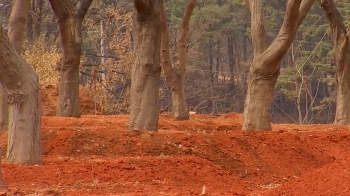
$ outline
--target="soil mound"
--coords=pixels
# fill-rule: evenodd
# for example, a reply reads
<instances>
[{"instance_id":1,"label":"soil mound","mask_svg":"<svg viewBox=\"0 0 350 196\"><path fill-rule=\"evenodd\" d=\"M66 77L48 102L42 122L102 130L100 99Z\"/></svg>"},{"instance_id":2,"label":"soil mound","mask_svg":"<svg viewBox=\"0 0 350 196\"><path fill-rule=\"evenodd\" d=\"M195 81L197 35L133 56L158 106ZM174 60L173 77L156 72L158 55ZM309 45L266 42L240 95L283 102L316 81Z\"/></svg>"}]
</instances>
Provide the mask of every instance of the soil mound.
<instances>
[{"instance_id":1,"label":"soil mound","mask_svg":"<svg viewBox=\"0 0 350 196\"><path fill-rule=\"evenodd\" d=\"M56 114L57 103L58 97L58 88L56 84L46 84L40 86L42 113L43 116L55 116ZM94 114L95 112L95 102L93 96L87 93L88 91L85 87L81 86L79 88L79 93L81 108L81 114L83 115L90 114ZM97 110L99 112L99 108L96 104Z\"/></svg>"},{"instance_id":2,"label":"soil mound","mask_svg":"<svg viewBox=\"0 0 350 196\"><path fill-rule=\"evenodd\" d=\"M273 125L273 131L248 133L241 132L241 115L234 113L218 115L191 115L190 121L173 121L169 115L161 115L159 125L160 129L158 133L150 132L126 131L128 115L117 116L85 115L80 118L42 117L44 164L40 166L19 166L8 164L3 164L3 177L12 194L41 195L229 195L350 195L350 134L348 126L316 125L304 126L288 124ZM6 132L0 136L1 146L6 147Z\"/></svg>"}]
</instances>

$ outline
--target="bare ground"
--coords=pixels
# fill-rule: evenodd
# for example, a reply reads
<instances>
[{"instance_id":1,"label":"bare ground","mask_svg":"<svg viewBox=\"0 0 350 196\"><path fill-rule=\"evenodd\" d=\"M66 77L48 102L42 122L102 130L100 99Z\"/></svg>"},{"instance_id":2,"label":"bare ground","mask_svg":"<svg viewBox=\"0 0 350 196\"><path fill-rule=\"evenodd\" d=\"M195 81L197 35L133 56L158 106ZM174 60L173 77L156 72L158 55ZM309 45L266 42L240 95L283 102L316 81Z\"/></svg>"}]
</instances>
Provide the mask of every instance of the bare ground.
<instances>
[{"instance_id":1,"label":"bare ground","mask_svg":"<svg viewBox=\"0 0 350 196\"><path fill-rule=\"evenodd\" d=\"M44 164L39 166L22 166L3 164L3 178L9 189L5 194L12 195L164 195L250 195L254 196L295 195L350 195L350 134L348 126L325 125L314 125L304 126L289 124L274 124L271 132L246 133L241 131L241 114L231 113L217 116L196 114L188 121L173 121L169 115L160 115L159 133L149 132L130 132L126 130L128 116L124 115L119 116L85 115L81 118L66 118L42 116ZM6 147L7 132L0 134L0 145Z\"/></svg>"}]
</instances>

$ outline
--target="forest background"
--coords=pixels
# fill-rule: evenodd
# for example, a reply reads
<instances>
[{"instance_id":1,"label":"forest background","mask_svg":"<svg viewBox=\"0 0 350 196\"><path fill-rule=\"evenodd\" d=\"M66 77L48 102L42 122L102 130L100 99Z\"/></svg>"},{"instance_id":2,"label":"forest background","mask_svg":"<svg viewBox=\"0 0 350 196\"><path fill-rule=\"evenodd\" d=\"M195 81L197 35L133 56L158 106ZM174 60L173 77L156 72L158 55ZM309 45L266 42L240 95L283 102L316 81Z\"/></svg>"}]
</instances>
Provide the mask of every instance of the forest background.
<instances>
[{"instance_id":1,"label":"forest background","mask_svg":"<svg viewBox=\"0 0 350 196\"><path fill-rule=\"evenodd\" d=\"M192 112L217 114L234 111L242 113L243 109L247 86L246 81L253 54L250 33L250 13L243 0L200 0L197 4L191 19L189 38L187 47L188 59L188 68L185 87L185 92L189 108ZM289 50L281 62L281 69L277 84L272 107L272 121L279 123L298 123L302 124L319 123L333 123L335 114L335 63L329 25L319 4L315 3L302 24ZM129 93L131 80L130 69L132 62L132 48L133 44L131 15L133 8L133 1L127 0L102 0L93 2L84 20L80 83L86 86L94 97L97 104L96 113L113 114L128 114L130 99ZM60 31L55 17L48 2L43 0L33 0L26 27L26 41L22 55L28 64L36 70L40 78L40 83L57 83L58 79L57 65L60 61ZM166 11L169 29L170 48L174 65L178 60L176 50L180 22L182 18L186 0L166 0ZM269 44L276 36L283 21L286 0L264 0L266 28ZM162 74L159 101L161 113L171 111L171 96L169 87ZM9 0L2 0L0 4L1 24L6 30L9 15L13 2ZM350 2L343 0L335 1L347 27L350 22Z\"/></svg>"}]
</instances>

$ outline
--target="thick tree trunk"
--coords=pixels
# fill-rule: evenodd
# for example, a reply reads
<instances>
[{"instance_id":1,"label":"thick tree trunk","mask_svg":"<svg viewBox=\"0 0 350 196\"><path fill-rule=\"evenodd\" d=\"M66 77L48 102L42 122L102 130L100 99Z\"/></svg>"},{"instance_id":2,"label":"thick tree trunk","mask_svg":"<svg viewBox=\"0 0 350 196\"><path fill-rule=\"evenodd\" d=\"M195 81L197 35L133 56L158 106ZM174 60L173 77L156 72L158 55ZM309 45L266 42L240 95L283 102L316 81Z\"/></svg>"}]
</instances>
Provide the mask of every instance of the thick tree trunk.
<instances>
[{"instance_id":1,"label":"thick tree trunk","mask_svg":"<svg viewBox=\"0 0 350 196\"><path fill-rule=\"evenodd\" d=\"M335 48L336 70L337 89L336 110L336 114L334 122L336 124L340 124L344 125L346 124L350 124L350 42L350 31L347 31L343 21L333 1L334 0L318 0L324 10L331 27L332 37Z\"/></svg>"},{"instance_id":2,"label":"thick tree trunk","mask_svg":"<svg viewBox=\"0 0 350 196\"><path fill-rule=\"evenodd\" d=\"M76 117L80 117L80 113L79 90L79 71L80 57L80 53L76 51L71 52L73 53L65 53L62 63L59 68L60 79L58 85L58 91L59 93L57 105L57 116Z\"/></svg>"},{"instance_id":3,"label":"thick tree trunk","mask_svg":"<svg viewBox=\"0 0 350 196\"><path fill-rule=\"evenodd\" d=\"M82 31L82 23L86 13L92 1L93 0L84 0L79 2L75 8L69 0L64 1L58 0L49 0L58 20L61 35L61 39L63 51L62 61L59 68L60 76L60 80L58 85L59 93L57 105L57 116L61 116L80 117L79 88L79 68L81 55Z\"/></svg>"},{"instance_id":4,"label":"thick tree trunk","mask_svg":"<svg viewBox=\"0 0 350 196\"><path fill-rule=\"evenodd\" d=\"M161 12L162 0L135 0L134 3L133 29L134 47L134 63L132 64L131 75L131 102L129 124L129 130L149 130L156 131L158 130L159 110L158 105L159 83L161 69L160 62L160 46L161 38L159 32L161 25Z\"/></svg>"},{"instance_id":5,"label":"thick tree trunk","mask_svg":"<svg viewBox=\"0 0 350 196\"><path fill-rule=\"evenodd\" d=\"M162 62L161 64L163 68L165 76L170 87L172 96L172 115L175 120L189 120L189 114L186 102L184 87L185 78L186 74L186 69L187 65L186 63L187 59L186 57L188 33L189 29L189 21L196 3L196 0L190 0L186 7L184 16L181 25L180 30L180 34L178 44L179 59L178 70L180 72L176 72L172 67L169 50L169 35L164 8L164 6L162 3L161 14L161 56Z\"/></svg>"},{"instance_id":6,"label":"thick tree trunk","mask_svg":"<svg viewBox=\"0 0 350 196\"><path fill-rule=\"evenodd\" d=\"M26 23L29 13L29 11L31 7L30 1L26 1L16 0L13 5L10 16L8 26L8 35L11 43L19 54L21 53L21 52L25 37L25 32ZM8 127L9 113L9 107L5 98L5 94L2 87L0 87L0 104L1 116L0 125L2 129L7 129Z\"/></svg>"},{"instance_id":7,"label":"thick tree trunk","mask_svg":"<svg viewBox=\"0 0 350 196\"><path fill-rule=\"evenodd\" d=\"M247 131L256 130L271 130L271 106L273 99L273 94L280 68L279 63L288 49L293 40L299 26L305 17L315 0L303 0L303 4L300 0L289 0L287 4L286 14L281 28L276 38L269 47L266 46L263 13L263 8L260 0L246 0L251 12L252 37L252 41L254 49L254 59L250 68L250 71L248 79L248 88L243 117L243 124L242 129Z\"/></svg>"},{"instance_id":8,"label":"thick tree trunk","mask_svg":"<svg viewBox=\"0 0 350 196\"><path fill-rule=\"evenodd\" d=\"M278 75L278 72L268 76L262 76L258 73L250 73L248 77L248 87L247 94L244 107L244 113L243 130L271 130L270 120L271 112L271 107L273 96L274 87L276 83Z\"/></svg>"},{"instance_id":9,"label":"thick tree trunk","mask_svg":"<svg viewBox=\"0 0 350 196\"><path fill-rule=\"evenodd\" d=\"M6 161L10 163L31 165L36 164L42 164L41 129L41 118L38 77L34 70L24 62L12 46L3 30L1 30L0 45L0 69L2 70L0 73L0 81L4 88L5 94L10 107L9 135L8 142L8 148L6 157Z\"/></svg>"}]
</instances>

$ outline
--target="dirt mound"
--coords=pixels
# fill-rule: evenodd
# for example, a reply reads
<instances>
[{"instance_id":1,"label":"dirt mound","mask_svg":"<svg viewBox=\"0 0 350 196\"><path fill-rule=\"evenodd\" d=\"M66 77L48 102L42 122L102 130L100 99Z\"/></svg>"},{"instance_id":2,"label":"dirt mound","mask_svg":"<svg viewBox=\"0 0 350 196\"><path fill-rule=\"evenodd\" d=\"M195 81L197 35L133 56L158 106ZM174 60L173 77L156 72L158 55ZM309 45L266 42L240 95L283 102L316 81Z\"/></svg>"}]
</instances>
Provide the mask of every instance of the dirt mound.
<instances>
[{"instance_id":1,"label":"dirt mound","mask_svg":"<svg viewBox=\"0 0 350 196\"><path fill-rule=\"evenodd\" d=\"M126 131L128 116L99 116L89 115L77 118L42 117L44 164L40 166L19 166L8 164L3 165L4 179L12 193L18 192L30 195L167 195L302 195L350 195L350 155L350 132L347 126L323 125L299 126L290 124L274 125L272 132L259 132L248 134L241 131L241 115L233 113L216 116L212 115L191 115L190 121L173 121L169 115L162 115L159 123L160 129L158 133L148 132ZM6 133L0 136L2 146L6 146Z\"/></svg>"},{"instance_id":2,"label":"dirt mound","mask_svg":"<svg viewBox=\"0 0 350 196\"><path fill-rule=\"evenodd\" d=\"M58 96L58 88L56 84L46 84L40 86L42 113L43 116L54 116L56 115L56 111ZM92 95L88 94L88 90L86 89L82 86L79 87L81 110L81 114L83 115L88 114L94 114L95 112L95 102ZM97 106L96 106L98 111L99 111L99 107Z\"/></svg>"}]
</instances>

